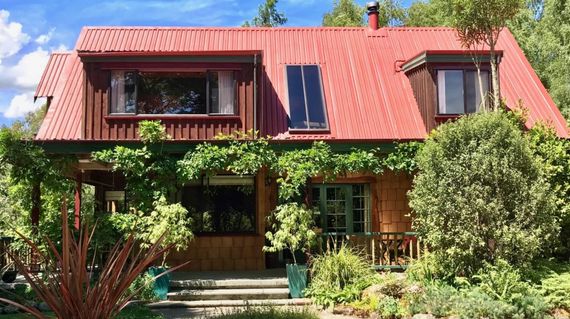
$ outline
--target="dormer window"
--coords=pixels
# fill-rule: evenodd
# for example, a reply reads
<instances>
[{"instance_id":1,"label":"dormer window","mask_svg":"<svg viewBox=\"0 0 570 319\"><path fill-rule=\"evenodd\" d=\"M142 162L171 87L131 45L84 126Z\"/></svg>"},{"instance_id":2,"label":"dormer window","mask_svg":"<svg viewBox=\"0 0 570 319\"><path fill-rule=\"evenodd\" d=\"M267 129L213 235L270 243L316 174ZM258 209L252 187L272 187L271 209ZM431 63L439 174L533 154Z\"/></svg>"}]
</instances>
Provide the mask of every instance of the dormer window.
<instances>
[{"instance_id":1,"label":"dormer window","mask_svg":"<svg viewBox=\"0 0 570 319\"><path fill-rule=\"evenodd\" d=\"M319 66L315 65L287 65L286 70L289 110L289 128L293 130L327 130L328 128L320 71Z\"/></svg>"},{"instance_id":2,"label":"dormer window","mask_svg":"<svg viewBox=\"0 0 570 319\"><path fill-rule=\"evenodd\" d=\"M142 71L115 70L111 72L111 114L203 114L232 115L236 113L236 83L233 71L168 72Z\"/></svg>"},{"instance_id":3,"label":"dormer window","mask_svg":"<svg viewBox=\"0 0 570 319\"><path fill-rule=\"evenodd\" d=\"M437 72L437 81L438 113L442 115L457 115L461 114L474 113L480 110L485 101L481 96L480 84L479 83L477 70L455 69L439 69ZM489 72L481 70L480 77L483 94L486 97L489 90Z\"/></svg>"}]
</instances>

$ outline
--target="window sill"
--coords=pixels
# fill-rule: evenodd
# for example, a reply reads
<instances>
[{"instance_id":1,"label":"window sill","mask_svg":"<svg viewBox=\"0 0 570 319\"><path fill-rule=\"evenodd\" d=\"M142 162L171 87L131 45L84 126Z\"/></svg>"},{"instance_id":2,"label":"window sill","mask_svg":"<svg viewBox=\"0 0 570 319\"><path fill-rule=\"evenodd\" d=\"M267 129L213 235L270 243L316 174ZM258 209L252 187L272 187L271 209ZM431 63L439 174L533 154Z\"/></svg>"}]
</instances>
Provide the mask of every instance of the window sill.
<instances>
[{"instance_id":1,"label":"window sill","mask_svg":"<svg viewBox=\"0 0 570 319\"><path fill-rule=\"evenodd\" d=\"M465 114L437 114L439 115L435 115L435 121L438 123L442 123L451 120L455 120Z\"/></svg>"},{"instance_id":2,"label":"window sill","mask_svg":"<svg viewBox=\"0 0 570 319\"><path fill-rule=\"evenodd\" d=\"M150 120L214 120L232 120L230 121L240 120L240 115L224 115L216 114L218 115L195 114L175 114L169 115L165 114L147 115L107 115L103 118L108 121L127 121Z\"/></svg>"},{"instance_id":3,"label":"window sill","mask_svg":"<svg viewBox=\"0 0 570 319\"><path fill-rule=\"evenodd\" d=\"M289 133L296 134L326 134L330 133L330 129L293 129L289 128L288 131Z\"/></svg>"}]
</instances>

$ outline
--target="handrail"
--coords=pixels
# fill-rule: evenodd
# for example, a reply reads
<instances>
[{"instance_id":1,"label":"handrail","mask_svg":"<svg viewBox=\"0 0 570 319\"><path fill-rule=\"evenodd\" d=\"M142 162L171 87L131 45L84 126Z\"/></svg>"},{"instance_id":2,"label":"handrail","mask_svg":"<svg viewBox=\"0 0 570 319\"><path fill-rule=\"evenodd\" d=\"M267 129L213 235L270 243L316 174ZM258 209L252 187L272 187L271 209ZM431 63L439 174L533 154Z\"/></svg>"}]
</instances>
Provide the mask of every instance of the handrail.
<instances>
[{"instance_id":1,"label":"handrail","mask_svg":"<svg viewBox=\"0 0 570 319\"><path fill-rule=\"evenodd\" d=\"M417 236L417 232L369 232L357 233L335 232L326 232L319 235L327 242L323 242L324 246L320 248L331 249L331 242L335 248L338 237L344 237L343 242L362 248L375 269L405 269L411 260L419 258L425 253L426 247Z\"/></svg>"}]
</instances>

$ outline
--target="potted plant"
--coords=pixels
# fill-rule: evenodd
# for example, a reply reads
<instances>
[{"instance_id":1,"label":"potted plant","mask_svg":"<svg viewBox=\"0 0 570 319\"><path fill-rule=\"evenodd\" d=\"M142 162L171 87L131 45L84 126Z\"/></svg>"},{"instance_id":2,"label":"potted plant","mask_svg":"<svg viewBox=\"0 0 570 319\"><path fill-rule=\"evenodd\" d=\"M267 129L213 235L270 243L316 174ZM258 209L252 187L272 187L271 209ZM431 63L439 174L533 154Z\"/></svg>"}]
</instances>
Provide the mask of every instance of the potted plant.
<instances>
[{"instance_id":1,"label":"potted plant","mask_svg":"<svg viewBox=\"0 0 570 319\"><path fill-rule=\"evenodd\" d=\"M160 245L166 247L172 245L174 250L179 251L187 248L193 237L192 228L192 220L189 215L187 210L180 203L172 204L168 204L165 198L162 197L154 203L154 210L149 214L139 213L136 238L140 240L143 248L153 246L163 235L164 237ZM154 289L156 296L162 300L166 300L169 287L170 275L165 275L158 278L154 284ZM154 277L167 271L166 260L170 250L163 255L161 266L149 267L149 274Z\"/></svg>"},{"instance_id":2,"label":"potted plant","mask_svg":"<svg viewBox=\"0 0 570 319\"><path fill-rule=\"evenodd\" d=\"M271 230L265 235L271 246L264 246L263 250L267 252L275 252L289 249L293 258L293 264L286 264L288 283L290 293L293 298L303 298L303 291L307 285L307 266L298 264L294 253L300 251L305 252L308 247L316 238L316 234L313 229L314 223L314 210L306 207L305 205L296 203L287 203L277 207L270 217L272 224Z\"/></svg>"}]
</instances>

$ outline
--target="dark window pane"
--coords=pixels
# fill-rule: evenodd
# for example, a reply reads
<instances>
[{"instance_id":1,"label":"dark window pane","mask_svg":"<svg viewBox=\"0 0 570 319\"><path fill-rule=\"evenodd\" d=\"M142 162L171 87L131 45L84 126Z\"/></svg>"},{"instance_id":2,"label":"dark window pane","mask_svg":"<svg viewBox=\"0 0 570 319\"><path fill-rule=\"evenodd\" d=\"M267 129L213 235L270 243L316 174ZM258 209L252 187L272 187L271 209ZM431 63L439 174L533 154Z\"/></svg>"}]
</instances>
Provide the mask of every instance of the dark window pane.
<instances>
[{"instance_id":1,"label":"dark window pane","mask_svg":"<svg viewBox=\"0 0 570 319\"><path fill-rule=\"evenodd\" d=\"M299 66L287 66L287 78L290 118L290 128L297 129L308 129L304 94L301 67Z\"/></svg>"},{"instance_id":2,"label":"dark window pane","mask_svg":"<svg viewBox=\"0 0 570 319\"><path fill-rule=\"evenodd\" d=\"M111 71L111 113L136 113L136 73L127 71Z\"/></svg>"},{"instance_id":3,"label":"dark window pane","mask_svg":"<svg viewBox=\"0 0 570 319\"><path fill-rule=\"evenodd\" d=\"M205 72L193 73L148 73L144 72L139 74L137 108L138 106L138 113L145 114L206 114L206 86L207 78Z\"/></svg>"},{"instance_id":4,"label":"dark window pane","mask_svg":"<svg viewBox=\"0 0 570 319\"><path fill-rule=\"evenodd\" d=\"M231 186L227 186L188 186L183 188L182 193L182 204L188 209L190 217L193 219L193 230L198 233L204 232L215 233L248 232L255 232L255 194L254 187L249 185Z\"/></svg>"},{"instance_id":5,"label":"dark window pane","mask_svg":"<svg viewBox=\"0 0 570 319\"><path fill-rule=\"evenodd\" d=\"M210 113L225 114L234 114L235 92L235 84L233 71L221 71L217 72L211 72L209 76L210 100Z\"/></svg>"},{"instance_id":6,"label":"dark window pane","mask_svg":"<svg viewBox=\"0 0 570 319\"><path fill-rule=\"evenodd\" d=\"M477 71L467 71L466 74L465 87L466 109L466 113L474 113L480 110L482 102L480 90L480 86L477 74ZM488 92L488 71L481 71L480 74L482 90L483 90L483 95L486 96Z\"/></svg>"},{"instance_id":7,"label":"dark window pane","mask_svg":"<svg viewBox=\"0 0 570 319\"><path fill-rule=\"evenodd\" d=\"M304 80L307 102L307 106L309 114L309 128L314 129L323 129L327 128L327 124L325 114L321 82L318 65L310 65L308 66L303 66Z\"/></svg>"},{"instance_id":8,"label":"dark window pane","mask_svg":"<svg viewBox=\"0 0 570 319\"><path fill-rule=\"evenodd\" d=\"M440 114L464 114L463 82L463 70L440 70L438 73L438 89L439 111Z\"/></svg>"}]
</instances>

